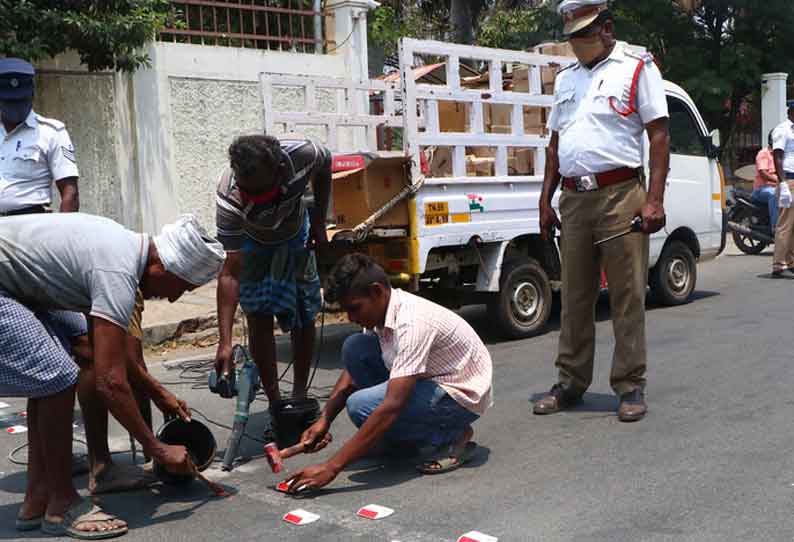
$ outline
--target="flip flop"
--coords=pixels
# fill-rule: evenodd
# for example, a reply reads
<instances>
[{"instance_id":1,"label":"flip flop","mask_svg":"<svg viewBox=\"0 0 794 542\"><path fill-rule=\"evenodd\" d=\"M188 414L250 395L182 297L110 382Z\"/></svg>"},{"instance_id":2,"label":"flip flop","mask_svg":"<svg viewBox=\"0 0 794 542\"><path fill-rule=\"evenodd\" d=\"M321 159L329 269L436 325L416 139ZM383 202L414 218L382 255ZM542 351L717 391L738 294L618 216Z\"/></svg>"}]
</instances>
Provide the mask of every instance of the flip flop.
<instances>
[{"instance_id":1,"label":"flip flop","mask_svg":"<svg viewBox=\"0 0 794 542\"><path fill-rule=\"evenodd\" d=\"M36 530L40 528L43 520L43 515L27 519L17 518L15 522L15 527L17 531L24 532Z\"/></svg>"},{"instance_id":2,"label":"flip flop","mask_svg":"<svg viewBox=\"0 0 794 542\"><path fill-rule=\"evenodd\" d=\"M472 458L474 452L477 447L477 443L469 441L464 445L450 446L446 454L437 456L436 458L428 460L417 466L417 469L424 474L439 474L453 471L465 464Z\"/></svg>"},{"instance_id":3,"label":"flip flop","mask_svg":"<svg viewBox=\"0 0 794 542\"><path fill-rule=\"evenodd\" d=\"M77 501L65 511L61 522L52 522L44 518L41 524L41 530L46 534L57 536L67 536L82 540L96 540L114 538L129 532L127 526L101 531L83 531L76 529L80 523L95 523L108 522L118 517L111 514L105 513L88 498L84 498Z\"/></svg>"}]
</instances>

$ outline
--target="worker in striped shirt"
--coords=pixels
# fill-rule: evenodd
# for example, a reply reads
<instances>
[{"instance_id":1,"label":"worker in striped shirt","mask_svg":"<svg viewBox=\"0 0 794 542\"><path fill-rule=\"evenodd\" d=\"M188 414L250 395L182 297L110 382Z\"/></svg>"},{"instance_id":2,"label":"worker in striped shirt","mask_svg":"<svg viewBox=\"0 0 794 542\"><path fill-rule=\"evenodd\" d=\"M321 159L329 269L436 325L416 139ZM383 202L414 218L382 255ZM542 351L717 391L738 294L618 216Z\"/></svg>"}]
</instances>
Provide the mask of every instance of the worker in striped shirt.
<instances>
[{"instance_id":1,"label":"worker in striped shirt","mask_svg":"<svg viewBox=\"0 0 794 542\"><path fill-rule=\"evenodd\" d=\"M401 290L391 288L384 270L368 257L361 254L350 254L341 259L330 273L327 295L329 301L339 303L351 321L362 326L365 331L348 337L342 348L343 370L319 420L305 431L301 441L308 453L322 449L330 441L329 430L335 418L344 408L359 431L325 463L303 469L288 480L290 491L322 487L331 482L346 465L382 446L386 450L410 444L417 448L433 448L436 452L417 467L422 473L435 474L454 470L470 459L475 449L472 425L492 404L492 360L484 344L468 323L455 313L430 301Z\"/></svg>"}]
</instances>

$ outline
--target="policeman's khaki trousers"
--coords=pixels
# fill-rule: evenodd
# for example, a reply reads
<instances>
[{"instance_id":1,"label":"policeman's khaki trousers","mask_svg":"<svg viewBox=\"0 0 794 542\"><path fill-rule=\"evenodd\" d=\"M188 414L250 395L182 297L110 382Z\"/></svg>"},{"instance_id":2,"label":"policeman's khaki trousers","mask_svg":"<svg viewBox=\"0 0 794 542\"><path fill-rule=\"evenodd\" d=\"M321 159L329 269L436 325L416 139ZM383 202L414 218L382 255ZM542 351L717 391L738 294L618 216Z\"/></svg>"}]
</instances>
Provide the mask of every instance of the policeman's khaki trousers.
<instances>
[{"instance_id":1,"label":"policeman's khaki trousers","mask_svg":"<svg viewBox=\"0 0 794 542\"><path fill-rule=\"evenodd\" d=\"M603 265L607 277L615 346L610 380L611 387L619 395L644 387L646 366L645 301L648 278L649 236L641 233L633 233L606 243L596 248L594 242L626 230L647 200L645 186L637 179L589 192L563 191L560 202L562 229L562 308L558 358L556 362L561 383L575 392L583 393L592 383L595 347L595 307L600 289L600 270Z\"/></svg>"},{"instance_id":2,"label":"policeman's khaki trousers","mask_svg":"<svg viewBox=\"0 0 794 542\"><path fill-rule=\"evenodd\" d=\"M780 208L777 226L776 225L773 264L773 271L782 271L786 269L794 270L794 202L790 208ZM794 193L794 181L787 181L790 190ZM776 190L776 196L779 200L780 190Z\"/></svg>"}]
</instances>

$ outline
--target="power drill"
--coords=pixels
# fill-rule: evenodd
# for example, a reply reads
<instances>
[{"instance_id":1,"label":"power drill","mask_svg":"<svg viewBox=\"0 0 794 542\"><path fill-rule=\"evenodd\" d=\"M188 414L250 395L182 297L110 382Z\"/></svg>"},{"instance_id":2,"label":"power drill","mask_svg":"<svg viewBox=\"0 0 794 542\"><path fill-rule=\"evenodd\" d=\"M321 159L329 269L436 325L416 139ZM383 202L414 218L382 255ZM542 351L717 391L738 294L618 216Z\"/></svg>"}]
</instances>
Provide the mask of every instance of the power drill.
<instances>
[{"instance_id":1,"label":"power drill","mask_svg":"<svg viewBox=\"0 0 794 542\"><path fill-rule=\"evenodd\" d=\"M232 470L233 466L245 428L249 418L250 405L254 400L260 385L260 377L258 369L246 347L239 345L235 345L232 352L232 358L234 365L234 370L228 375L218 376L215 370L210 372L208 382L211 391L220 395L225 398L237 397L233 428L228 440L226 449L222 463L222 470L227 471Z\"/></svg>"}]
</instances>

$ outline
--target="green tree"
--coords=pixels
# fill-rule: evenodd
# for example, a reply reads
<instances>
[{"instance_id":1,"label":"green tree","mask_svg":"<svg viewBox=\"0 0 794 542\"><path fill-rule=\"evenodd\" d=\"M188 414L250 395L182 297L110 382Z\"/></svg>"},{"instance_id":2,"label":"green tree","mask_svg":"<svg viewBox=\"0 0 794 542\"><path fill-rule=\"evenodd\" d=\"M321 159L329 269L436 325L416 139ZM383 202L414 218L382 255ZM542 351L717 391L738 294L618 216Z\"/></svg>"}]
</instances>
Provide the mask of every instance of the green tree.
<instances>
[{"instance_id":1,"label":"green tree","mask_svg":"<svg viewBox=\"0 0 794 542\"><path fill-rule=\"evenodd\" d=\"M70 49L76 50L82 61L92 71L110 69L131 71L148 64L149 59L140 49L148 41L153 40L172 14L173 10L170 0L0 0L0 55L15 56L34 61L52 57Z\"/></svg>"}]
</instances>

